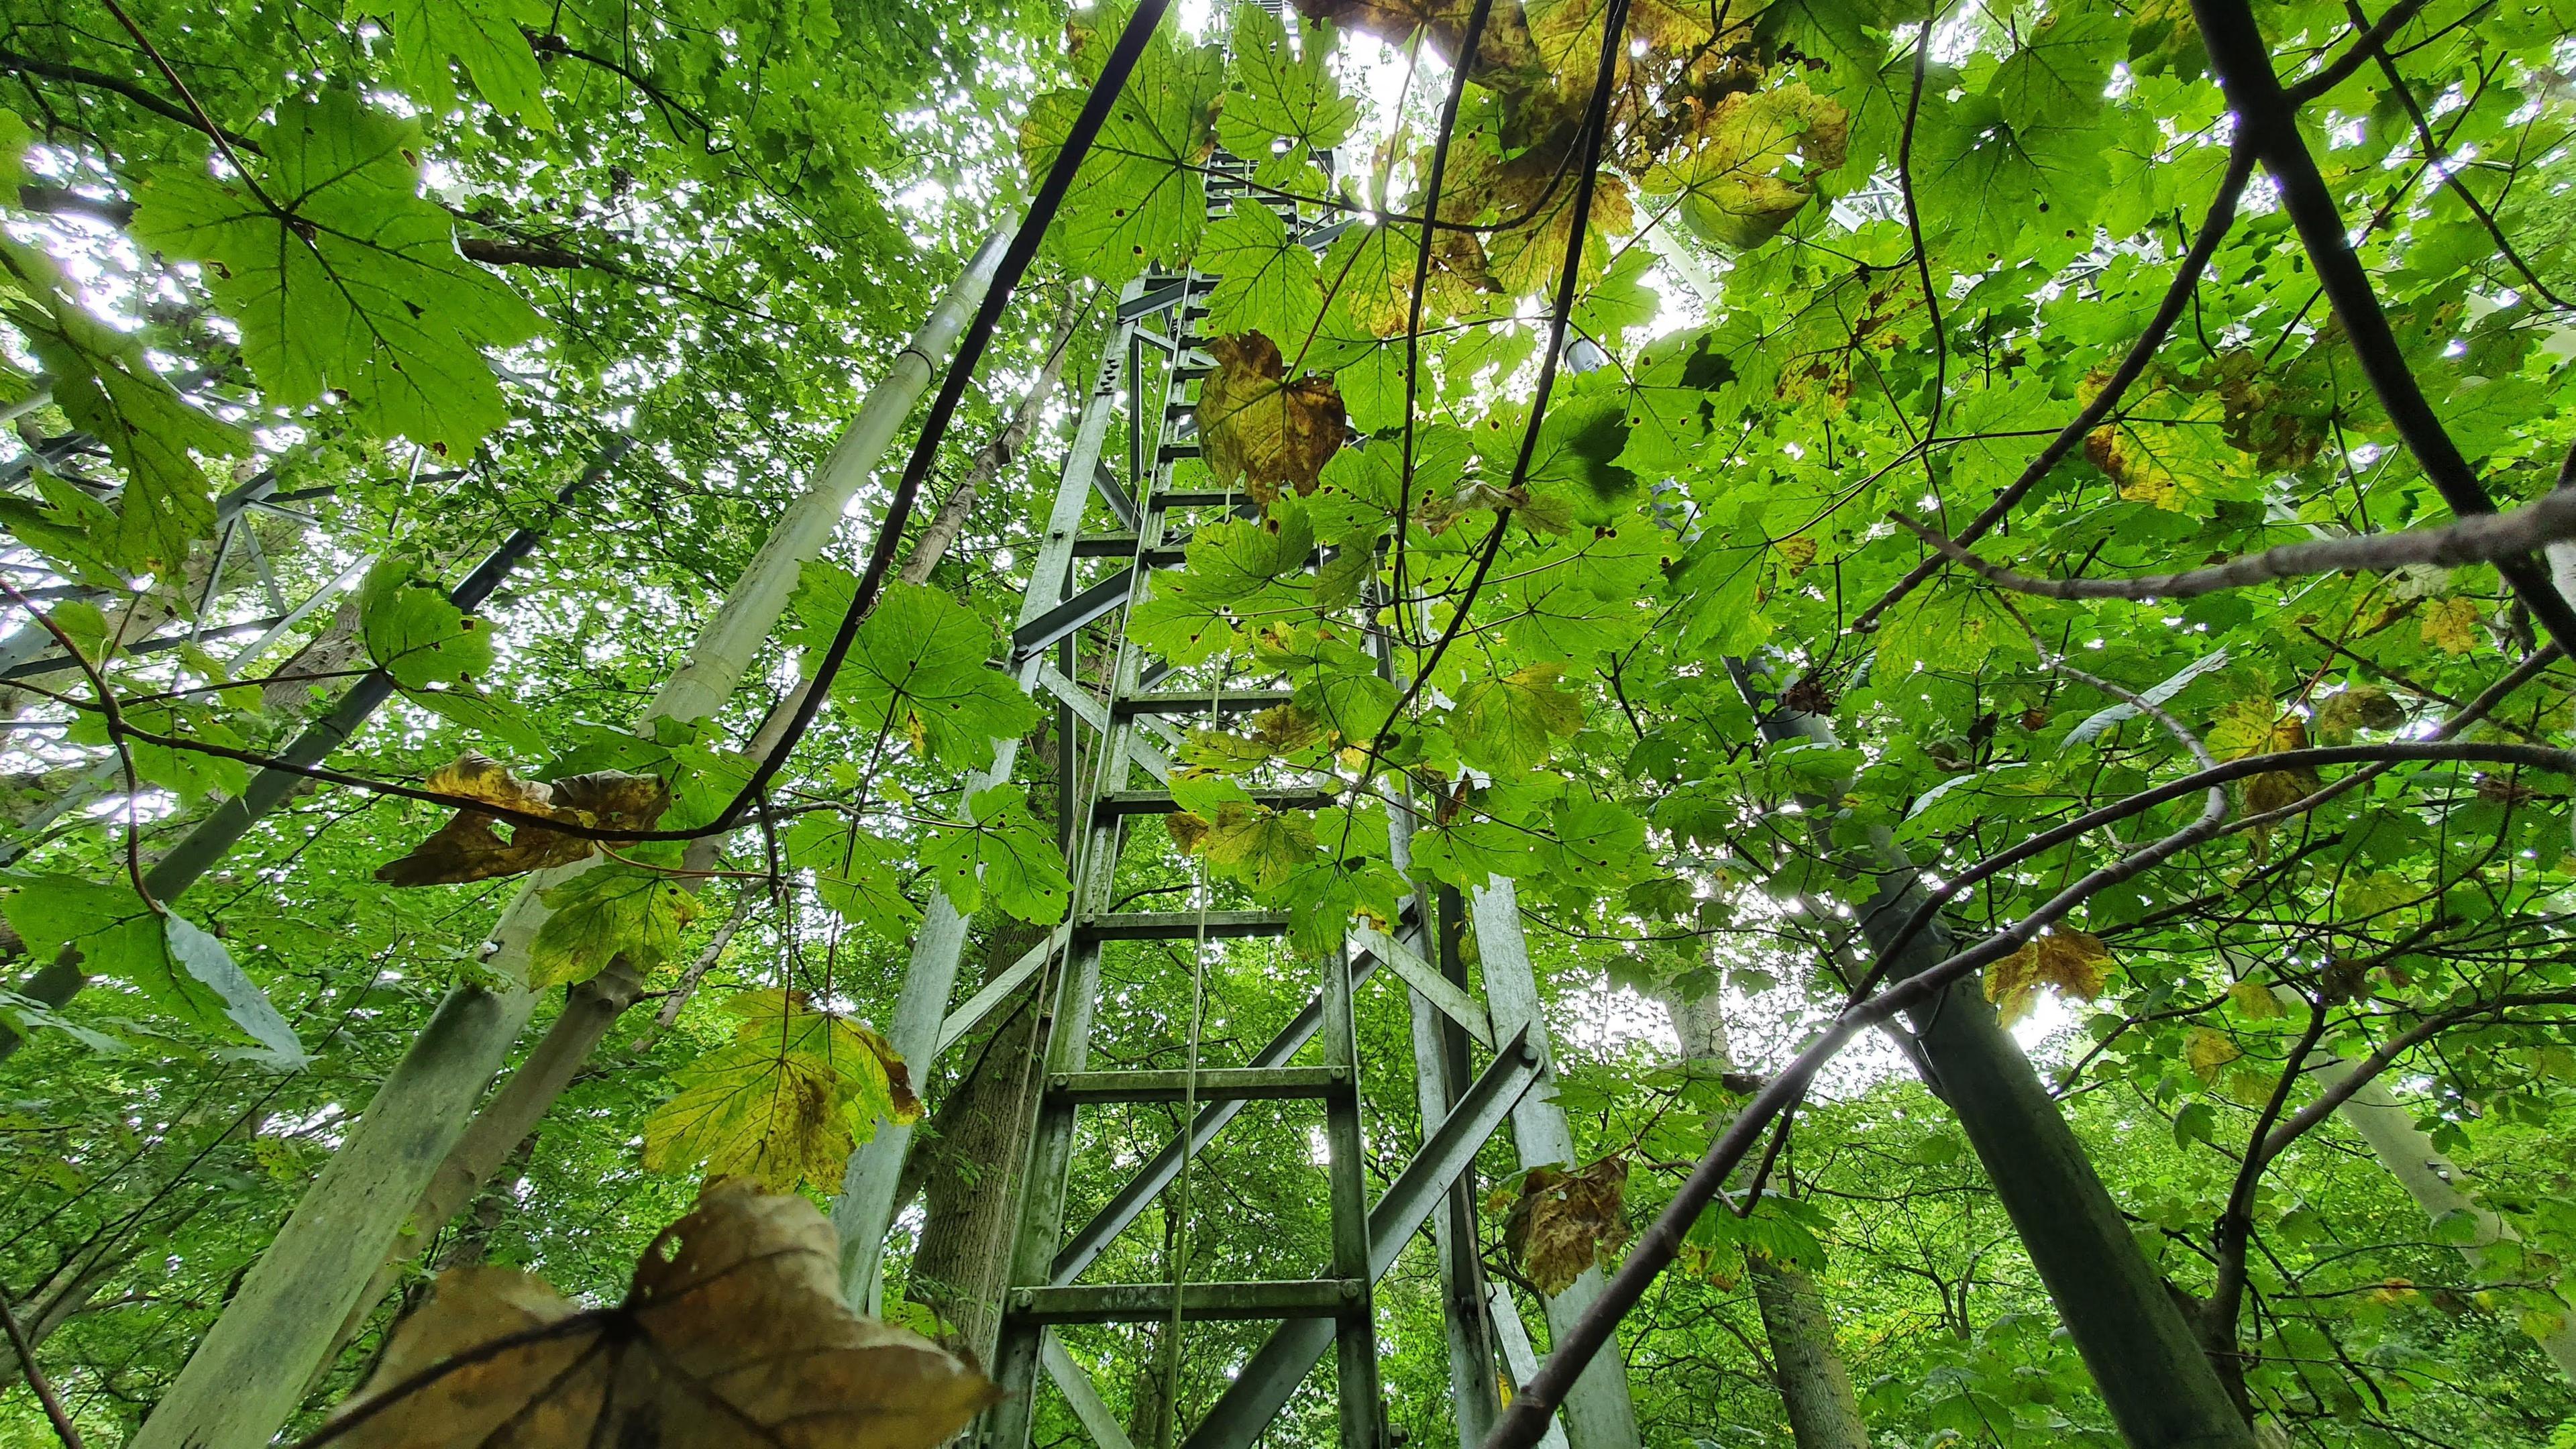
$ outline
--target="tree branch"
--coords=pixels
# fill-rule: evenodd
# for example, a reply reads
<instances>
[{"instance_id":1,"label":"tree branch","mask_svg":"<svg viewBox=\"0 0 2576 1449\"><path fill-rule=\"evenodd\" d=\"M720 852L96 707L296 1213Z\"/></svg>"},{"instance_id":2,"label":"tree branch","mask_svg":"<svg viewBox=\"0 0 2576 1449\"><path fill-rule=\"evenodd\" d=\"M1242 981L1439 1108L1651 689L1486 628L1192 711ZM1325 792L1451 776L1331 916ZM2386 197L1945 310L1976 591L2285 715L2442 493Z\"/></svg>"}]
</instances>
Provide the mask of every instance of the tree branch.
<instances>
[{"instance_id":1,"label":"tree branch","mask_svg":"<svg viewBox=\"0 0 2576 1449\"><path fill-rule=\"evenodd\" d=\"M2508 513L2478 513L2445 526L2300 542L2181 573L2114 579L2046 579L2023 574L1979 557L1961 543L1898 511L1887 515L1941 554L2004 589L2056 599L2117 599L2143 601L2186 598L2288 578L2325 573L2359 571L2383 572L2421 563L2451 567L2523 558L2545 543L2576 538L2576 492L2554 492L2535 503Z\"/></svg>"}]
</instances>

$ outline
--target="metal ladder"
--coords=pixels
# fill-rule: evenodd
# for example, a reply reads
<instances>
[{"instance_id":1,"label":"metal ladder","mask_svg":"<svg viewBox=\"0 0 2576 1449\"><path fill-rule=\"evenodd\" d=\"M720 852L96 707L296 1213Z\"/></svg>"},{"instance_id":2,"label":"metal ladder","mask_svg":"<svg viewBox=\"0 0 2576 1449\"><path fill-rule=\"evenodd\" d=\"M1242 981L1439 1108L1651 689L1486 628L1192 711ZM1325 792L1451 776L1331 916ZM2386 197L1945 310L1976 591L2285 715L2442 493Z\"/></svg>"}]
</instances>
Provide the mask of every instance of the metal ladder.
<instances>
[{"instance_id":1,"label":"metal ladder","mask_svg":"<svg viewBox=\"0 0 2576 1449\"><path fill-rule=\"evenodd\" d=\"M1497 1413L1497 1370L1526 1375L1507 1348L1526 1343L1517 1320L1498 1331L1491 1315L1511 1300L1482 1279L1475 1236L1473 1159L1509 1120L1528 1163L1564 1160L1571 1135L1548 1093L1546 1033L1508 882L1464 900L1419 893L1386 931L1352 922L1341 948L1293 968L1314 984L1301 1009L1237 1066L1093 1070L1106 953L1179 946L1200 970L1208 942L1283 937L1286 913L1218 907L1202 878L1195 910L1115 910L1118 868L1134 827L1175 809L1165 784L1187 721L1207 722L1288 702L1289 692L1237 660L1177 671L1124 636L1125 610L1149 597L1154 573L1180 566L1191 527L1258 513L1239 492L1174 485L1174 466L1200 456L1190 389L1213 368L1194 334L1216 277L1152 271L1125 286L1064 469L1012 642L1012 672L1058 715L1058 808L1075 896L1069 920L953 1011L949 1004L968 922L936 900L918 937L891 1034L918 1071L1034 980L1044 1007L1036 1066L1043 1076L992 1372L1006 1393L977 1430L985 1449L1025 1449L1049 1385L1098 1449L1136 1449L1058 1330L1076 1325L1265 1322L1274 1326L1186 1436L1186 1449L1250 1449L1329 1352L1334 1355L1340 1444L1360 1449L1385 1443L1373 1287L1426 1225L1437 1241L1458 1433L1472 1447ZM1088 1276L1126 1231L1173 1195L1198 1155L1255 1102L1316 1103L1329 1233L1309 1276L1229 1281L1094 1281ZM1356 996L1383 971L1400 978L1409 1009L1421 1146L1372 1203L1366 1191ZM855 1157L834 1217L845 1235L845 1282L855 1303L872 1303L908 1131L888 1125ZM1179 1102L1184 1121L1078 1224L1069 1223L1068 1171L1082 1159L1084 1112ZM1624 1374L1613 1360L1579 1385L1565 1412L1571 1449L1634 1449ZM1212 215L1251 196L1250 164L1220 154L1209 163ZM1331 804L1332 790L1289 782L1251 792L1274 809ZM1310 246L1324 246L1344 223L1301 221L1290 204L1263 197ZM1462 958L1473 930L1492 1009L1476 994ZM1009 777L1016 739L969 790ZM1552 1318L1589 1300L1583 1284L1547 1307ZM1411 815L1390 808L1399 866ZM1117 527L1084 531L1096 503Z\"/></svg>"}]
</instances>

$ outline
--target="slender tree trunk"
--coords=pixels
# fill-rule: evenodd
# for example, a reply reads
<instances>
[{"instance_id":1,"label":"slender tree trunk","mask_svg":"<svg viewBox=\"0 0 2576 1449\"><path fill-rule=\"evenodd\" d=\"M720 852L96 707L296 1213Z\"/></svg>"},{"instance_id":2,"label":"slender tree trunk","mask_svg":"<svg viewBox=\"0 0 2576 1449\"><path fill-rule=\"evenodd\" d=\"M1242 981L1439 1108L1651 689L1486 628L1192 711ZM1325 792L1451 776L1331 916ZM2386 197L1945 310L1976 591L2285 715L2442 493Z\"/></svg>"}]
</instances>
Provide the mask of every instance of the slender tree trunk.
<instances>
[{"instance_id":1,"label":"slender tree trunk","mask_svg":"<svg viewBox=\"0 0 2576 1449\"><path fill-rule=\"evenodd\" d=\"M2255 1439L2185 1315L2144 1253L2046 1087L1971 978L1953 984L1931 1005L1907 1014L1934 1087L1958 1120L2095 1381L2116 1426L2133 1449L2252 1449ZM1898 933L1925 897L1914 868L1888 831L1877 829L1865 845L1836 853L1872 884L1855 905L1863 935L1887 980L1903 980L1948 956L1952 938L1938 919L1892 955ZM1769 739L1833 739L1830 721L1762 700L1744 664L1728 662Z\"/></svg>"},{"instance_id":2,"label":"slender tree trunk","mask_svg":"<svg viewBox=\"0 0 2576 1449\"><path fill-rule=\"evenodd\" d=\"M460 985L442 1003L131 1443L133 1449L257 1449L278 1432L431 1178L462 1134L471 1113L533 1011L536 995L525 986L530 945L548 913L541 892L579 873L579 865L532 875L503 914L484 968L496 986ZM701 720L726 704L782 614L804 563L817 556L838 530L846 504L869 478L929 381L934 359L947 355L994 276L1006 239L998 234L987 243L866 401L806 492L790 505L681 666L645 711L645 719Z\"/></svg>"},{"instance_id":3,"label":"slender tree trunk","mask_svg":"<svg viewBox=\"0 0 2576 1449\"><path fill-rule=\"evenodd\" d=\"M1747 1253L1746 1267L1771 1351L1774 1374L1798 1449L1870 1449L1871 1441L1846 1367L1835 1344L1833 1324L1813 1279L1799 1269ZM1665 1004L1681 1043L1682 1060L1696 1071L1723 1073L1735 1070L1720 997L1711 993L1700 996L1667 995Z\"/></svg>"},{"instance_id":4,"label":"slender tree trunk","mask_svg":"<svg viewBox=\"0 0 2576 1449\"><path fill-rule=\"evenodd\" d=\"M481 1110L437 1170L410 1217L411 1232L370 1281L339 1330L333 1353L355 1337L418 1250L465 1204L500 1165L511 1144L525 1140L642 992L642 984L621 957L599 975L568 990L564 1011ZM1054 389L1082 312L1069 304L1052 340L1049 356L1007 426L981 449L916 541L898 576L907 583L924 583L961 531L981 491L1019 454ZM756 759L775 747L803 701L801 687L776 704L743 749ZM711 967L744 921L752 898L747 894L687 975L690 986ZM689 842L683 868L703 872L717 865L721 842L715 836ZM316 1374L328 1371L328 1354ZM683 879L694 892L698 880Z\"/></svg>"},{"instance_id":5,"label":"slender tree trunk","mask_svg":"<svg viewBox=\"0 0 2576 1449\"><path fill-rule=\"evenodd\" d=\"M925 1219L907 1279L906 1297L934 1309L981 1362L990 1362L996 1346L1029 1133L1036 1116L1042 1073L1032 1051L1035 992L1024 991L976 1050L973 1062L940 1102L927 1134L917 1135L913 1158L920 1162ZM1015 922L991 932L984 951L987 983L1045 935L1038 928Z\"/></svg>"}]
</instances>

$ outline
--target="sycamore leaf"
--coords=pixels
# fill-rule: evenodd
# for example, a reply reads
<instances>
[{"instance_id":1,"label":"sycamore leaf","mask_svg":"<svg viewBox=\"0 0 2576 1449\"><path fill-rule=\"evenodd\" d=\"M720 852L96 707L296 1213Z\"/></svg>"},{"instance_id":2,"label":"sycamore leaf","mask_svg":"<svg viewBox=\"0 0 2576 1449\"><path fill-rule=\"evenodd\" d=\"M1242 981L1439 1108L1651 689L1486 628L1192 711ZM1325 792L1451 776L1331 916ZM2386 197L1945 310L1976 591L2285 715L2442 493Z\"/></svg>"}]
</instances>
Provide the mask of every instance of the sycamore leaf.
<instances>
[{"instance_id":1,"label":"sycamore leaf","mask_svg":"<svg viewBox=\"0 0 2576 1449\"><path fill-rule=\"evenodd\" d=\"M1342 94L1326 63L1335 50L1335 36L1330 25L1308 27L1293 50L1283 20L1266 7L1248 3L1237 6L1232 32L1232 79L1216 124L1220 141L1235 155L1258 158L1272 155L1279 140L1311 152L1332 147L1347 136L1360 111L1356 100Z\"/></svg>"},{"instance_id":2,"label":"sycamore leaf","mask_svg":"<svg viewBox=\"0 0 2576 1449\"><path fill-rule=\"evenodd\" d=\"M2002 1022L2008 1026L2022 1019L2033 1007L2044 987L2066 997L2090 1002L2100 995L2113 959L2101 940L2086 932L2056 928L2037 937L1985 969L1984 986L1987 1000L1997 1005Z\"/></svg>"},{"instance_id":3,"label":"sycamore leaf","mask_svg":"<svg viewBox=\"0 0 2576 1449\"><path fill-rule=\"evenodd\" d=\"M2187 1032L2185 1040L2185 1061L2190 1070L2204 1082L2214 1082L2221 1068L2238 1059L2243 1053L2225 1033L2205 1027L2194 1027Z\"/></svg>"},{"instance_id":4,"label":"sycamore leaf","mask_svg":"<svg viewBox=\"0 0 2576 1449\"><path fill-rule=\"evenodd\" d=\"M1325 304L1316 257L1308 248L1291 240L1285 222L1266 206L1244 205L1211 224L1199 248L1197 265L1218 274L1219 281L1207 298L1204 331L1217 335L1252 332L1287 340L1291 348L1300 348L1312 336Z\"/></svg>"},{"instance_id":5,"label":"sycamore leaf","mask_svg":"<svg viewBox=\"0 0 2576 1449\"><path fill-rule=\"evenodd\" d=\"M1063 920L1070 903L1070 886L1053 833L1036 821L1020 786L996 785L978 793L969 803L971 818L966 825L939 828L922 849L922 860L934 873L943 893L960 913L971 914L987 896L1009 914L1035 924L1052 925Z\"/></svg>"},{"instance_id":6,"label":"sycamore leaf","mask_svg":"<svg viewBox=\"0 0 2576 1449\"><path fill-rule=\"evenodd\" d=\"M1582 698L1562 688L1563 663L1541 663L1509 674L1470 681L1458 694L1451 724L1467 762L1500 774L1515 775L1544 763L1554 750L1554 739L1573 735L1584 723Z\"/></svg>"},{"instance_id":7,"label":"sycamore leaf","mask_svg":"<svg viewBox=\"0 0 2576 1449\"><path fill-rule=\"evenodd\" d=\"M434 684L467 683L489 672L495 656L490 626L457 608L438 585L417 577L409 565L389 558L371 569L359 596L360 634L371 660L408 690L422 690Z\"/></svg>"},{"instance_id":8,"label":"sycamore leaf","mask_svg":"<svg viewBox=\"0 0 2576 1449\"><path fill-rule=\"evenodd\" d=\"M2359 729L2386 730L2402 727L2407 718L2407 711L2386 689L2373 685L2362 685L2343 690L2325 699L2316 712L2315 723L2317 736L2331 743L2348 743Z\"/></svg>"},{"instance_id":9,"label":"sycamore leaf","mask_svg":"<svg viewBox=\"0 0 2576 1449\"><path fill-rule=\"evenodd\" d=\"M921 918L921 911L903 894L902 887L909 868L908 847L847 824L829 813L803 815L783 836L787 859L791 867L814 870L818 894L826 905L852 923L866 927L889 941L902 942Z\"/></svg>"},{"instance_id":10,"label":"sycamore leaf","mask_svg":"<svg viewBox=\"0 0 2576 1449\"><path fill-rule=\"evenodd\" d=\"M839 1243L829 1222L802 1197L764 1194L747 1181L710 1181L692 1212L656 1236L642 1255L622 1304L588 1312L532 1274L481 1265L452 1269L438 1278L428 1303L400 1323L367 1385L334 1415L339 1440L350 1449L584 1449L598 1445L683 1444L705 1449L932 1449L948 1440L1000 1392L975 1367L912 1331L852 1315L840 1294Z\"/></svg>"},{"instance_id":11,"label":"sycamore leaf","mask_svg":"<svg viewBox=\"0 0 2576 1449\"><path fill-rule=\"evenodd\" d=\"M897 582L886 584L833 683L833 695L862 731L910 740L931 762L951 769L979 769L991 763L996 739L1020 735L1037 725L1043 714L1009 677L988 666L996 634L989 622L940 589ZM817 563L806 566L794 604L804 626L789 632L789 641L815 651L834 634L855 590L855 577L835 566Z\"/></svg>"},{"instance_id":12,"label":"sycamore leaf","mask_svg":"<svg viewBox=\"0 0 2576 1449\"><path fill-rule=\"evenodd\" d=\"M11 878L14 889L0 901L0 911L36 959L50 961L69 951L83 973L132 985L157 1006L201 1030L247 1038L260 1048L252 1058L278 1070L294 1069L308 1060L293 1030L216 937L173 913L155 911L125 882L103 883L57 874Z\"/></svg>"},{"instance_id":13,"label":"sycamore leaf","mask_svg":"<svg viewBox=\"0 0 2576 1449\"><path fill-rule=\"evenodd\" d=\"M2475 600L2458 597L2447 597L2432 601L2423 610L2419 625L2419 636L2423 642L2451 655L2462 656L2475 652L2484 611Z\"/></svg>"},{"instance_id":14,"label":"sycamore leaf","mask_svg":"<svg viewBox=\"0 0 2576 1449\"><path fill-rule=\"evenodd\" d=\"M1847 120L1841 105L1795 82L1777 88L1728 96L1716 106L1696 145L1650 170L1640 184L1650 193L1679 195L1681 220L1703 239L1729 248L1748 249L1772 237L1812 199L1812 189L1783 172L1798 155L1808 170L1831 169L1843 160Z\"/></svg>"},{"instance_id":15,"label":"sycamore leaf","mask_svg":"<svg viewBox=\"0 0 2576 1449\"><path fill-rule=\"evenodd\" d=\"M2086 439L2086 456L2118 484L2122 498L2152 504L2161 509L2206 517L2220 500L2249 498L2259 493L2261 475L2255 459L2227 441L2226 402L2215 393L2192 396L2161 387L2124 410L2118 419L2094 430Z\"/></svg>"},{"instance_id":16,"label":"sycamore leaf","mask_svg":"<svg viewBox=\"0 0 2576 1449\"><path fill-rule=\"evenodd\" d=\"M652 1114L645 1126L644 1164L650 1170L678 1172L703 1164L710 1178L743 1173L783 1192L805 1182L837 1186L853 1146L871 1136L880 1117L904 1124L921 1115L903 1062L874 1030L848 1018L812 1009L802 994L772 989L740 993L725 1008L742 1020L733 1040L678 1071L679 1093Z\"/></svg>"},{"instance_id":17,"label":"sycamore leaf","mask_svg":"<svg viewBox=\"0 0 2576 1449\"><path fill-rule=\"evenodd\" d=\"M494 109L539 130L553 130L554 122L543 98L544 77L524 30L551 29L550 10L541 0L361 0L360 13L385 17L393 38L393 63L406 89L436 112L453 110L458 98L449 67L451 59L468 73L475 88Z\"/></svg>"},{"instance_id":18,"label":"sycamore leaf","mask_svg":"<svg viewBox=\"0 0 2576 1449\"><path fill-rule=\"evenodd\" d=\"M1165 29L1153 36L1080 168L1052 234L1075 264L1105 282L1120 282L1154 262L1178 261L1189 254L1205 223L1204 185L1197 168L1211 150L1213 116L1222 85L1223 58L1215 46L1179 46ZM1047 92L1033 101L1018 138L1032 191L1052 167L1088 96L1088 87Z\"/></svg>"},{"instance_id":19,"label":"sycamore leaf","mask_svg":"<svg viewBox=\"0 0 2576 1449\"><path fill-rule=\"evenodd\" d=\"M1219 485L1242 483L1257 501L1267 502L1289 487L1301 495L1315 492L1324 464L1343 443L1348 424L1341 397L1331 378L1311 375L1289 380L1278 346L1262 333L1221 336L1207 346L1218 367L1204 381L1195 413L1207 464Z\"/></svg>"},{"instance_id":20,"label":"sycamore leaf","mask_svg":"<svg viewBox=\"0 0 2576 1449\"><path fill-rule=\"evenodd\" d=\"M589 980L621 955L639 978L647 977L678 954L682 933L699 911L699 903L675 876L612 861L542 893L550 912L531 945L528 986L537 989Z\"/></svg>"},{"instance_id":21,"label":"sycamore leaf","mask_svg":"<svg viewBox=\"0 0 2576 1449\"><path fill-rule=\"evenodd\" d=\"M47 526L83 528L88 546L68 549L77 565L83 553L123 571L177 576L195 543L213 533L216 515L212 489L197 458L233 456L248 449L244 434L189 405L147 362L141 340L109 328L63 290L58 270L44 253L0 239L0 313L21 332L51 386L53 400L73 423L104 442L127 480L109 519L92 519L84 529L81 515L104 507L31 509L35 544L48 548Z\"/></svg>"},{"instance_id":22,"label":"sycamore leaf","mask_svg":"<svg viewBox=\"0 0 2576 1449\"><path fill-rule=\"evenodd\" d=\"M1321 283L1351 320L1377 337L1401 337L1411 314L1412 283L1420 255L1420 229L1384 223L1346 229L1330 246L1320 268ZM1445 229L1439 233L1425 281L1423 318L1426 329L1449 317L1486 311L1496 286L1488 271L1484 250L1475 233Z\"/></svg>"},{"instance_id":23,"label":"sycamore leaf","mask_svg":"<svg viewBox=\"0 0 2576 1449\"><path fill-rule=\"evenodd\" d=\"M2022 45L2006 58L1987 85L1986 92L1997 101L2005 123L2018 128L2088 122L2102 109L2112 65L2124 56L2130 25L2118 12L2099 7L2062 4L2024 33Z\"/></svg>"},{"instance_id":24,"label":"sycamore leaf","mask_svg":"<svg viewBox=\"0 0 2576 1449\"><path fill-rule=\"evenodd\" d=\"M649 829L669 805L669 789L659 776L603 771L544 782L522 780L488 757L468 754L431 773L422 788L594 828ZM595 854L598 842L530 825L503 825L497 816L462 807L448 823L404 856L379 867L373 878L398 887L465 883L573 863Z\"/></svg>"},{"instance_id":25,"label":"sycamore leaf","mask_svg":"<svg viewBox=\"0 0 2576 1449\"><path fill-rule=\"evenodd\" d=\"M1230 800L1223 803L1211 819L1183 812L1168 818L1173 838L1185 854L1202 854L1213 877L1240 882L1257 893L1273 892L1314 855L1317 845L1312 820L1300 812L1278 812L1254 803Z\"/></svg>"},{"instance_id":26,"label":"sycamore leaf","mask_svg":"<svg viewBox=\"0 0 2576 1449\"><path fill-rule=\"evenodd\" d=\"M1274 498L1264 517L1205 524L1193 532L1185 552L1185 569L1169 581L1174 595L1211 604L1232 604L1248 599L1278 579L1305 569L1313 557L1316 539L1305 509L1293 495Z\"/></svg>"},{"instance_id":27,"label":"sycamore leaf","mask_svg":"<svg viewBox=\"0 0 2576 1449\"><path fill-rule=\"evenodd\" d=\"M1605 1265L1629 1237L1623 1204L1628 1164L1624 1155L1612 1155L1581 1169L1533 1168L1528 1171L1503 1227L1506 1247L1524 1266L1533 1285L1551 1297L1563 1293L1585 1270Z\"/></svg>"},{"instance_id":28,"label":"sycamore leaf","mask_svg":"<svg viewBox=\"0 0 2576 1449\"><path fill-rule=\"evenodd\" d=\"M267 134L259 191L196 168L165 168L142 189L133 229L138 238L174 257L206 264L208 285L242 329L244 356L274 405L302 407L332 388L348 395L353 412L372 430L463 453L509 417L484 349L525 342L540 330L537 314L501 281L459 256L447 212L421 198L420 126L364 106L348 91L327 88L318 101L285 103Z\"/></svg>"}]
</instances>

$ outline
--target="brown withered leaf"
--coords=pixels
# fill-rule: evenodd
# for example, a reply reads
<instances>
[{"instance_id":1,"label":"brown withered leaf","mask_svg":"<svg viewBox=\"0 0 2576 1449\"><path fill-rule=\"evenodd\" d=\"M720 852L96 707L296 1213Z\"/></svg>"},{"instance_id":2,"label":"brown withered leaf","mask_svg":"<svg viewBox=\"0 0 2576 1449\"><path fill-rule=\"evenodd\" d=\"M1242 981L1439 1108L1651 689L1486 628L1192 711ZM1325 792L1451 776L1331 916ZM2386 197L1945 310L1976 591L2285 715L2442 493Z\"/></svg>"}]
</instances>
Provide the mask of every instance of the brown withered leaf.
<instances>
[{"instance_id":1,"label":"brown withered leaf","mask_svg":"<svg viewBox=\"0 0 2576 1449\"><path fill-rule=\"evenodd\" d=\"M1218 367L1204 381L1196 413L1205 462L1220 484L1241 482L1254 499L1266 505L1287 487L1302 495L1314 493L1326 461L1342 446L1347 430L1346 410L1338 390L1328 377L1310 376L1289 380L1278 345L1259 332L1220 337L1207 346Z\"/></svg>"},{"instance_id":2,"label":"brown withered leaf","mask_svg":"<svg viewBox=\"0 0 2576 1449\"><path fill-rule=\"evenodd\" d=\"M1623 1204L1628 1160L1616 1154L1579 1169L1531 1168L1504 1225L1505 1246L1522 1262L1532 1284L1551 1296L1562 1293L1587 1269L1602 1264L1629 1239Z\"/></svg>"},{"instance_id":3,"label":"brown withered leaf","mask_svg":"<svg viewBox=\"0 0 2576 1449\"><path fill-rule=\"evenodd\" d=\"M2059 929L2041 935L1985 969L1984 986L1987 999L1996 1004L2004 1024L2011 1025L2026 1015L2046 987L2064 996L2091 1002L2101 994L2113 958L2100 939L2087 932Z\"/></svg>"},{"instance_id":4,"label":"brown withered leaf","mask_svg":"<svg viewBox=\"0 0 2576 1449\"><path fill-rule=\"evenodd\" d=\"M671 803L667 785L658 776L603 772L572 776L550 782L524 781L490 758L470 753L430 774L424 789L594 828L648 829ZM504 823L493 814L462 807L449 822L406 855L377 868L374 879L399 887L465 883L574 863L595 853L598 842L530 825Z\"/></svg>"},{"instance_id":5,"label":"brown withered leaf","mask_svg":"<svg viewBox=\"0 0 2576 1449\"><path fill-rule=\"evenodd\" d=\"M825 1218L803 1197L767 1194L740 1178L709 1182L695 1209L647 1246L622 1305L586 1312L532 1274L487 1267L454 1268L439 1278L429 1303L402 1322L369 1384L341 1408L331 1432L348 1449L662 1449L932 1449L999 1394L977 1368L912 1331L852 1315L838 1292L838 1240Z\"/></svg>"}]
</instances>

